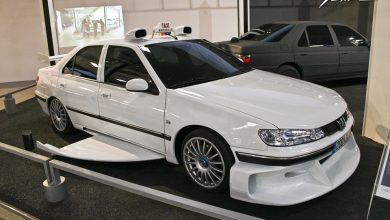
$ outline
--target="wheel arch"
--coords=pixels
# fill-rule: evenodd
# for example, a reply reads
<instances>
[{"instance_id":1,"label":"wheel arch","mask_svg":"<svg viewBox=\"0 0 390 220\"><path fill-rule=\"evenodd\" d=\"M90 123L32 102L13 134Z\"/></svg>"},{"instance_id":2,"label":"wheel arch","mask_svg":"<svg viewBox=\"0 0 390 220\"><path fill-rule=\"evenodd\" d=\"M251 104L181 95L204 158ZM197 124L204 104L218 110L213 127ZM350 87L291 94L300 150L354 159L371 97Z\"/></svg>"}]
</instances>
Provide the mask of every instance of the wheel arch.
<instances>
[{"instance_id":1,"label":"wheel arch","mask_svg":"<svg viewBox=\"0 0 390 220\"><path fill-rule=\"evenodd\" d=\"M290 65L288 66L292 66L297 69L300 75L300 79L303 79L304 77L304 75L302 67L298 64L294 62L284 62L286 63L281 63L283 64L279 65L277 69L278 69L283 66Z\"/></svg>"},{"instance_id":2,"label":"wheel arch","mask_svg":"<svg viewBox=\"0 0 390 220\"><path fill-rule=\"evenodd\" d=\"M204 129L208 130L223 140L227 146L230 146L224 137L216 131L208 127L200 125L189 125L180 129L175 137L174 142L174 150L175 156L180 165L181 163L182 165L182 159L180 155L182 144L182 143L187 135L191 132L195 130L203 128ZM231 149L229 147L229 151L233 156L233 153ZM234 155L233 158L235 158Z\"/></svg>"}]
</instances>

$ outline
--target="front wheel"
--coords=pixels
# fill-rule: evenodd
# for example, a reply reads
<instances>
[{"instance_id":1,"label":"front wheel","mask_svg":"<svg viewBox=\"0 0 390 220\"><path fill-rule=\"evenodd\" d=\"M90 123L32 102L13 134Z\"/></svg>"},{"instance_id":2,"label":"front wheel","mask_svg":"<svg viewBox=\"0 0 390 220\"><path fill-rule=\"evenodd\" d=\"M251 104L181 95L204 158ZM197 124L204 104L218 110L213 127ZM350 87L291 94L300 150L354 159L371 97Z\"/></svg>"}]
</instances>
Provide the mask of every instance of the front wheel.
<instances>
[{"instance_id":1,"label":"front wheel","mask_svg":"<svg viewBox=\"0 0 390 220\"><path fill-rule=\"evenodd\" d=\"M213 132L206 129L197 129L187 135L183 142L182 151L181 150L183 164L188 174L193 181L201 187L209 191L221 191L226 189L229 185L230 169L234 163L234 158L227 143L223 139Z\"/></svg>"}]
</instances>

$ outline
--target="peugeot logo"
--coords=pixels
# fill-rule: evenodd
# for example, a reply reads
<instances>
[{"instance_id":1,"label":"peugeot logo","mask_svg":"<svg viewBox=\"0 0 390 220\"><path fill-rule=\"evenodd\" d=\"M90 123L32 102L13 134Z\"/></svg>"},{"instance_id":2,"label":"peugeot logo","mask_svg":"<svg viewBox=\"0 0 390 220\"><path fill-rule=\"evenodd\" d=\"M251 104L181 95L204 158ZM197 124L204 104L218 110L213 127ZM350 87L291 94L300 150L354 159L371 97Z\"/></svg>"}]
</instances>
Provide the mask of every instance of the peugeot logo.
<instances>
[{"instance_id":1,"label":"peugeot logo","mask_svg":"<svg viewBox=\"0 0 390 220\"><path fill-rule=\"evenodd\" d=\"M346 119L344 117L341 117L335 121L339 124L338 125L340 130L343 130L345 128L346 124Z\"/></svg>"}]
</instances>

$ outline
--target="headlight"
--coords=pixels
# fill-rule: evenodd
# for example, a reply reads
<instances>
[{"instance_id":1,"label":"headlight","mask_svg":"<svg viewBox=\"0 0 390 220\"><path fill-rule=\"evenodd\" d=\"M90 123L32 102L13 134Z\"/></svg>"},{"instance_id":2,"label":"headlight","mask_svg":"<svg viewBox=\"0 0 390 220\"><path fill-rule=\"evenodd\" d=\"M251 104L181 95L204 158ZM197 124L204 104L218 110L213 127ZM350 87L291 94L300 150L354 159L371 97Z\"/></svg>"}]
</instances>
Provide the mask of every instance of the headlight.
<instances>
[{"instance_id":1,"label":"headlight","mask_svg":"<svg viewBox=\"0 0 390 220\"><path fill-rule=\"evenodd\" d=\"M324 131L320 128L315 129L264 129L259 130L259 135L262 141L268 145L273 146L280 147L297 145L307 143L318 140L324 137L325 135Z\"/></svg>"}]
</instances>

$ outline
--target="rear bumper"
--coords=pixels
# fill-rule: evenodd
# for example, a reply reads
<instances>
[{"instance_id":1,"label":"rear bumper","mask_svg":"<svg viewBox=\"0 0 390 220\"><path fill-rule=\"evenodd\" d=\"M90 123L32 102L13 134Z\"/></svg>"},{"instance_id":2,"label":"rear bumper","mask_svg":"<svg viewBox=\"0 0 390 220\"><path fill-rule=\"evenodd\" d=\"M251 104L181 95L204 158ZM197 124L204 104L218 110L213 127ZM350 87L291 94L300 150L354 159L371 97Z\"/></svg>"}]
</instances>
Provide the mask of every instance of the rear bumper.
<instances>
[{"instance_id":1,"label":"rear bumper","mask_svg":"<svg viewBox=\"0 0 390 220\"><path fill-rule=\"evenodd\" d=\"M318 197L336 188L348 179L356 169L360 160L360 152L353 135L351 135L347 142L339 151L327 158L321 157L305 162L288 166L274 166L255 164L243 162L236 162L231 169L230 178L230 187L231 197L236 199L254 203L270 205L283 206L298 204Z\"/></svg>"},{"instance_id":2,"label":"rear bumper","mask_svg":"<svg viewBox=\"0 0 390 220\"><path fill-rule=\"evenodd\" d=\"M47 114L49 114L48 107L47 103L48 97L37 90L35 90L35 96L43 111Z\"/></svg>"}]
</instances>

